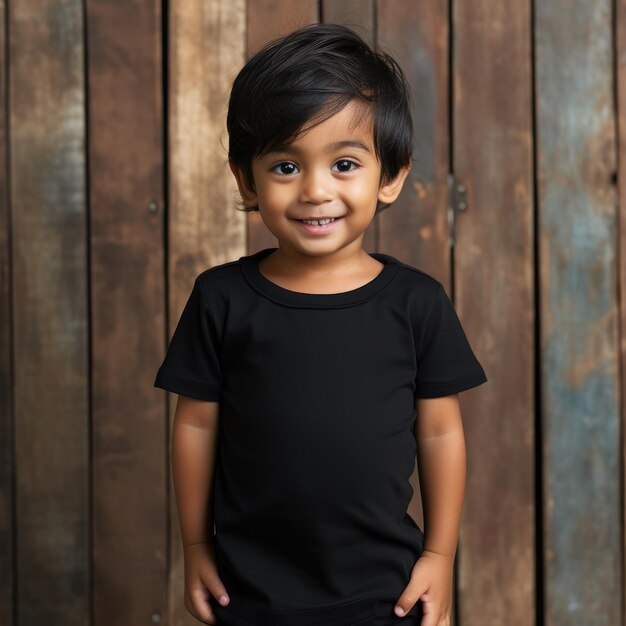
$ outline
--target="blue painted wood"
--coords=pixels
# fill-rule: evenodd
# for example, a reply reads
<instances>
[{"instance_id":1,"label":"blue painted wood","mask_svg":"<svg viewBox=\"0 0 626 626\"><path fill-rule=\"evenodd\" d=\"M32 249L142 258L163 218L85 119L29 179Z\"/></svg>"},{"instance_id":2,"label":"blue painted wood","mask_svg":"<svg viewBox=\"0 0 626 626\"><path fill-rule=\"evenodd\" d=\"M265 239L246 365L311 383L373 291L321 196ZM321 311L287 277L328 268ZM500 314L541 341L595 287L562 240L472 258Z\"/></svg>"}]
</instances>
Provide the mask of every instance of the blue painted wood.
<instances>
[{"instance_id":1,"label":"blue painted wood","mask_svg":"<svg viewBox=\"0 0 626 626\"><path fill-rule=\"evenodd\" d=\"M616 193L612 177L616 167L616 143L613 98L612 3L608 0L541 0L536 6L537 143L540 250L541 361L541 413L544 441L545 624L549 626L588 624L611 626L622 624L622 545L620 465L617 305Z\"/></svg>"}]
</instances>

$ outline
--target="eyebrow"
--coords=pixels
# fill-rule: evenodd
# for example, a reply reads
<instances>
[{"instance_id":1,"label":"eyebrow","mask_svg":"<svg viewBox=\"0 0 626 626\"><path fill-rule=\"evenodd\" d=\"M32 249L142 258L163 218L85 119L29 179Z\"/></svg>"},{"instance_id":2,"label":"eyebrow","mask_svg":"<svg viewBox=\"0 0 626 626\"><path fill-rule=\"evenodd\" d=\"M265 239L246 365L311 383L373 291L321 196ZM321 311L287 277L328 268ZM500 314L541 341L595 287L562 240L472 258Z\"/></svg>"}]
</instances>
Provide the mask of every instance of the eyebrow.
<instances>
[{"instance_id":1,"label":"eyebrow","mask_svg":"<svg viewBox=\"0 0 626 626\"><path fill-rule=\"evenodd\" d=\"M367 152L371 152L367 145L360 141L356 140L343 140L327 144L326 151L329 152L348 147L360 149ZM300 154L301 151L298 147L291 144L280 144L267 152L267 154L282 153L289 153Z\"/></svg>"}]
</instances>

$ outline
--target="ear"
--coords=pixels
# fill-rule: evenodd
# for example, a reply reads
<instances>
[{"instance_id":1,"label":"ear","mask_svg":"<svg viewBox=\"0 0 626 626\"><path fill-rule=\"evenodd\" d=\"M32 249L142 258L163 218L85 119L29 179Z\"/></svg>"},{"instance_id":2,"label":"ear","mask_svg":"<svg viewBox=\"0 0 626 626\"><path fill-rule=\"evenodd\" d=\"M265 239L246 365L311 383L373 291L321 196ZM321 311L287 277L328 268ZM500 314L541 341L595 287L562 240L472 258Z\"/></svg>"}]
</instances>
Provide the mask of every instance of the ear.
<instances>
[{"instance_id":1,"label":"ear","mask_svg":"<svg viewBox=\"0 0 626 626\"><path fill-rule=\"evenodd\" d=\"M412 160L408 165L400 169L395 178L380 187L378 195L378 200L385 204L392 204L398 197L402 189L404 182L412 167Z\"/></svg>"},{"instance_id":2,"label":"ear","mask_svg":"<svg viewBox=\"0 0 626 626\"><path fill-rule=\"evenodd\" d=\"M257 205L256 197L257 197L255 193L248 189L242 169L231 159L229 159L229 166L236 180L239 192L245 205L251 207Z\"/></svg>"}]
</instances>

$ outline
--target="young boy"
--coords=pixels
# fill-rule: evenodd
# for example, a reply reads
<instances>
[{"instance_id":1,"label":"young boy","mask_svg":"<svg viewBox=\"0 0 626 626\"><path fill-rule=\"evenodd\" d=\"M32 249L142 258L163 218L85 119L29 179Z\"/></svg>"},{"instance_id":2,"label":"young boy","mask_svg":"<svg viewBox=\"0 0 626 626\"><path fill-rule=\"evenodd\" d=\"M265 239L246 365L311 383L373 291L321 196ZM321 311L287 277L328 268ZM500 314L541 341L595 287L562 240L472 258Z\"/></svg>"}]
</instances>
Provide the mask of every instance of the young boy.
<instances>
[{"instance_id":1,"label":"young boy","mask_svg":"<svg viewBox=\"0 0 626 626\"><path fill-rule=\"evenodd\" d=\"M336 25L312 25L271 43L249 60L234 81L228 109L229 161L246 210L257 210L279 245L205 270L196 279L154 384L179 395L173 428L172 469L184 551L186 608L207 624L243 626L387 626L393 624L449 625L452 577L465 480L465 447L457 394L487 381L441 282L385 253L365 253L362 236L376 213L396 201L411 166L412 130L407 81L393 58L373 51L352 30ZM417 456L424 511L424 534L406 511L414 491L409 482Z\"/></svg>"}]
</instances>

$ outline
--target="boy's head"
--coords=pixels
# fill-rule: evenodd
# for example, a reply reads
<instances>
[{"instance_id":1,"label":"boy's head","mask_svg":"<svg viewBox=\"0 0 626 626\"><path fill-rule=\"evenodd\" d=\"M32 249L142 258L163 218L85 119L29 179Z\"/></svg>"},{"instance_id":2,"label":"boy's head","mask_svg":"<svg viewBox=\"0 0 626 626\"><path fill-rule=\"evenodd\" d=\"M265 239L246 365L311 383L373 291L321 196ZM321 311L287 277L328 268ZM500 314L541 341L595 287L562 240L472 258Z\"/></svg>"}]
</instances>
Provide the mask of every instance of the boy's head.
<instances>
[{"instance_id":1,"label":"boy's head","mask_svg":"<svg viewBox=\"0 0 626 626\"><path fill-rule=\"evenodd\" d=\"M351 122L345 126L348 134L356 130L363 137L368 137L378 168L377 179L380 189L401 179L397 192L373 198L376 212L388 206L397 196L412 163L413 133L410 109L410 90L404 74L395 60L385 52L375 52L355 33L347 27L331 24L313 24L267 44L250 59L238 74L233 84L228 107L227 121L230 166L237 178L247 211L259 210L256 174L266 172L272 155L276 163L279 156L289 156L289 167L295 160L299 172L303 169L294 154L285 149L309 131L343 111L336 119ZM345 168L342 172L345 179L349 172ZM288 173L281 171L283 181ZM335 178L340 173L332 169Z\"/></svg>"}]
</instances>

